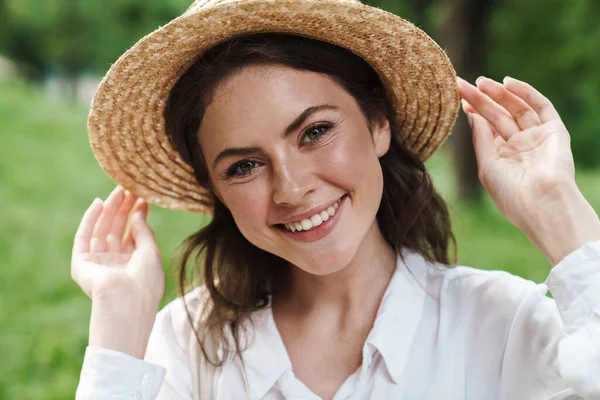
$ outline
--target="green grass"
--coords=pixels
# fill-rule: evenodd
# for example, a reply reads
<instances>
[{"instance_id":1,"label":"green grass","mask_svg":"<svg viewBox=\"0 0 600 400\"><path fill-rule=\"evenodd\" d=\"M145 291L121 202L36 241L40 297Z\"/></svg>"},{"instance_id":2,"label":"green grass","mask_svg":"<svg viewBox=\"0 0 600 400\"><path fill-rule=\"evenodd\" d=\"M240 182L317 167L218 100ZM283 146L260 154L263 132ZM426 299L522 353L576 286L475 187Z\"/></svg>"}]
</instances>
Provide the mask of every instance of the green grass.
<instances>
[{"instance_id":1,"label":"green grass","mask_svg":"<svg viewBox=\"0 0 600 400\"><path fill-rule=\"evenodd\" d=\"M69 267L72 238L83 212L95 197L104 197L113 189L113 184L100 169L89 147L86 128L87 109L56 98L48 98L36 89L22 83L0 83L0 202L3 206L0 212L0 354L0 399L38 399L55 400L72 399L77 385L84 350L87 342L90 302L70 277ZM453 221L458 240L461 263L482 268L505 269L529 279L543 282L551 266L519 231L504 220L488 200L483 207L469 207L459 204L453 206ZM205 222L203 217L152 207L150 219L165 259L167 274L167 289L163 304L175 298L175 273L168 268L169 259L180 242ZM446 154L439 153L428 165L440 190L451 199L452 179ZM578 176L582 189L596 209L600 209L600 189L597 172L587 172Z\"/></svg>"},{"instance_id":2,"label":"green grass","mask_svg":"<svg viewBox=\"0 0 600 400\"><path fill-rule=\"evenodd\" d=\"M70 278L70 252L73 236L83 212L95 197L104 197L115 187L98 166L88 143L86 127L87 109L59 99L50 99L31 87L18 83L0 85L0 202L3 206L0 212L0 352L0 399L72 399L78 380L83 353L87 342L90 301ZM203 223L202 217L152 207L150 222L157 232L157 239L166 259L183 239ZM165 302L175 297L173 274L168 273Z\"/></svg>"}]
</instances>

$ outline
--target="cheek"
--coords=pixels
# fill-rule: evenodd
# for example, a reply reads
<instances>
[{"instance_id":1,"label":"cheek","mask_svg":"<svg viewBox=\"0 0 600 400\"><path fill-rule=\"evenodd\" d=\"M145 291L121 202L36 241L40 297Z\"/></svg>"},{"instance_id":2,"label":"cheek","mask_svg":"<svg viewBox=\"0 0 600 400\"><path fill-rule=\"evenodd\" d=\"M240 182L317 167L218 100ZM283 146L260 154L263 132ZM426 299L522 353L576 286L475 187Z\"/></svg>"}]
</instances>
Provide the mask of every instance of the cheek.
<instances>
[{"instance_id":1,"label":"cheek","mask_svg":"<svg viewBox=\"0 0 600 400\"><path fill-rule=\"evenodd\" d=\"M239 229L246 238L250 240L253 233L257 231L266 224L269 207L269 197L264 183L257 179L256 181L229 188L224 195L223 200L228 207Z\"/></svg>"},{"instance_id":2,"label":"cheek","mask_svg":"<svg viewBox=\"0 0 600 400\"><path fill-rule=\"evenodd\" d=\"M379 186L382 180L380 164L369 132L357 131L349 131L346 135L340 136L336 143L332 143L331 150L322 156L322 165L327 165L326 171L328 176L336 180L337 183L350 189L356 186L367 186L372 187Z\"/></svg>"}]
</instances>

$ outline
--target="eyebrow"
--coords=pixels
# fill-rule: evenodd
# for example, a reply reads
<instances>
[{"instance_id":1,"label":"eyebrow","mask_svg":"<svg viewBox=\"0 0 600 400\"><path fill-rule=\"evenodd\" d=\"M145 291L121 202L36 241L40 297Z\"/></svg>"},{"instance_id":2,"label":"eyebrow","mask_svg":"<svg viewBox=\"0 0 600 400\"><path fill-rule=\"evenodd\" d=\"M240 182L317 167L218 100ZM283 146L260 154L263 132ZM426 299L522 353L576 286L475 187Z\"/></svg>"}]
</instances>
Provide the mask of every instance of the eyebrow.
<instances>
[{"instance_id":1,"label":"eyebrow","mask_svg":"<svg viewBox=\"0 0 600 400\"><path fill-rule=\"evenodd\" d=\"M294 120L284 131L284 138L288 136L299 128L311 115L324 110L340 110L337 106L326 104L313 106L306 109L297 117ZM213 163L213 168L215 168L219 161L224 158L238 156L249 155L257 152L261 149L257 147L247 147L243 148L228 148L220 152L215 159Z\"/></svg>"}]
</instances>

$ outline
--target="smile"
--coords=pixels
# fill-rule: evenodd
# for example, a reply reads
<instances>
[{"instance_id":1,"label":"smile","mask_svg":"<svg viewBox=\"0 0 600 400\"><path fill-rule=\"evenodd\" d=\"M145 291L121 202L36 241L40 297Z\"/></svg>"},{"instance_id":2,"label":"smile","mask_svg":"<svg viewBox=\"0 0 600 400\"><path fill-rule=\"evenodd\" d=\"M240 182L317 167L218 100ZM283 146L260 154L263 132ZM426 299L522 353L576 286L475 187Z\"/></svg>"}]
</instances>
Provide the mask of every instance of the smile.
<instances>
[{"instance_id":1,"label":"smile","mask_svg":"<svg viewBox=\"0 0 600 400\"><path fill-rule=\"evenodd\" d=\"M335 211L339 206L342 199L340 199L336 202L333 205L309 218L306 218L301 221L293 222L283 225L287 230L292 232L301 231L307 231L317 227L327 220L335 215Z\"/></svg>"},{"instance_id":2,"label":"smile","mask_svg":"<svg viewBox=\"0 0 600 400\"><path fill-rule=\"evenodd\" d=\"M330 206L326 209L308 218L303 219L299 221L288 223L283 225L286 230L293 232L301 231L305 231L313 229L319 226L330 218L334 216L342 200L341 197L337 202Z\"/></svg>"}]
</instances>

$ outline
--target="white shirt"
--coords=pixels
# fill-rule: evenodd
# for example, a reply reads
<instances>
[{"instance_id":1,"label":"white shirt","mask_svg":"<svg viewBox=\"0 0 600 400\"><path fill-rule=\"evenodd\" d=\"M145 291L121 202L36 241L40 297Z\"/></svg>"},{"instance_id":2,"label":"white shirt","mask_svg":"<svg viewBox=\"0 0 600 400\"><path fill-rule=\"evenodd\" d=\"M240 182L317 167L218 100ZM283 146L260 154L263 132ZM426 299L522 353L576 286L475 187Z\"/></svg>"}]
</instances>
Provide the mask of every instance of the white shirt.
<instances>
[{"instance_id":1,"label":"white shirt","mask_svg":"<svg viewBox=\"0 0 600 400\"><path fill-rule=\"evenodd\" d=\"M545 283L537 284L502 271L486 271L460 266L452 269L429 264L418 254L408 253L403 264L399 258L396 270L383 297L374 325L364 345L362 366L341 386L333 399L443 399L447 400L520 399L600 399L600 242L590 242L569 255L552 269ZM191 332L182 300L178 297L158 313L144 361L118 352L87 347L76 399L192 400L190 367L188 357L188 341ZM255 340L244 353L251 399L320 399L295 377L290 361L273 319L271 308L254 313ZM217 393L218 400L247 399L240 361L236 359L224 366ZM200 295L200 288L186 294L187 300ZM549 288L553 298L545 297Z\"/></svg>"}]
</instances>

